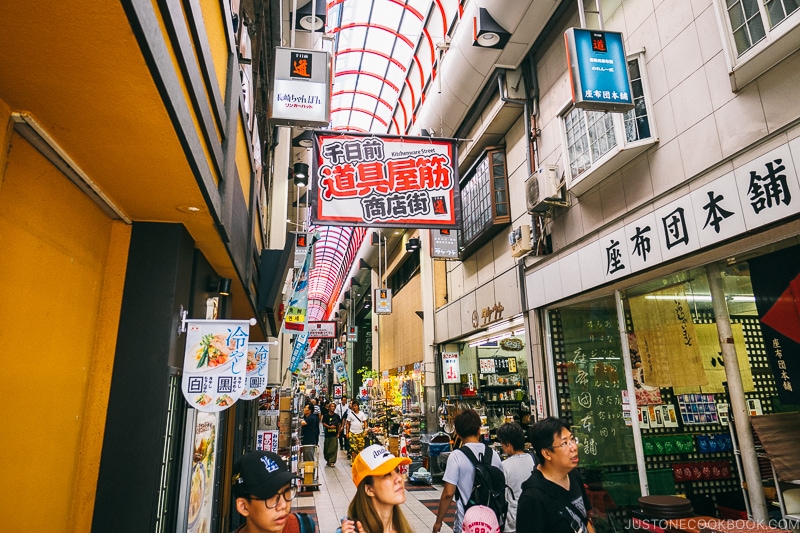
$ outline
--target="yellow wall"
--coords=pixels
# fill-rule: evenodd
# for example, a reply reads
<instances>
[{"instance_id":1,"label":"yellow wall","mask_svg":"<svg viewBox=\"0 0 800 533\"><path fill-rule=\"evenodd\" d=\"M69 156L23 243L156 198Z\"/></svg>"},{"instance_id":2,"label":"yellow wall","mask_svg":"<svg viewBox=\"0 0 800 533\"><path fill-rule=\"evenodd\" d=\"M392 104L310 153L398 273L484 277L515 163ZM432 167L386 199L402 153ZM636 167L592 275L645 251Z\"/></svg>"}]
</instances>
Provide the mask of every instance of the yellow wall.
<instances>
[{"instance_id":1,"label":"yellow wall","mask_svg":"<svg viewBox=\"0 0 800 533\"><path fill-rule=\"evenodd\" d=\"M0 456L0 472L4 495L0 500L3 530L12 531L38 531L89 531L102 441L130 231L127 225L112 222L102 211L23 139L14 133L0 190L0 283L4 288L0 316L0 344L5 354L0 386L4 397L3 452ZM0 147L4 145L7 120L0 108Z\"/></svg>"},{"instance_id":2,"label":"yellow wall","mask_svg":"<svg viewBox=\"0 0 800 533\"><path fill-rule=\"evenodd\" d=\"M392 315L379 315L380 370L389 370L423 360L423 320L415 313L422 310L421 303L421 277L418 273L392 299Z\"/></svg>"}]
</instances>

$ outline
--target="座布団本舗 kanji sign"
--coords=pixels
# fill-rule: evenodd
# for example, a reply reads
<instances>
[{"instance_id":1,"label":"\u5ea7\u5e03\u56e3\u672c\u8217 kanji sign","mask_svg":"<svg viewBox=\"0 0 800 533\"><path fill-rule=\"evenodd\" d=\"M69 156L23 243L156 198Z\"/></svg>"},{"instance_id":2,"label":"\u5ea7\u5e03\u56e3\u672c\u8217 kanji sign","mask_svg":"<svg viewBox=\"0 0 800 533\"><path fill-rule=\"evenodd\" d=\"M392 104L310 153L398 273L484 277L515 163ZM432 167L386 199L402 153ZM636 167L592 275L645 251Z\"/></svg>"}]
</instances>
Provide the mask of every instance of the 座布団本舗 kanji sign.
<instances>
[{"instance_id":1,"label":"\u5ea7\u5e03\u56e3\u672c\u8217 kanji sign","mask_svg":"<svg viewBox=\"0 0 800 533\"><path fill-rule=\"evenodd\" d=\"M315 131L312 203L312 219L315 224L328 225L367 225L375 227L458 228L460 221L460 211L456 149L455 140L420 137L407 137Z\"/></svg>"}]
</instances>

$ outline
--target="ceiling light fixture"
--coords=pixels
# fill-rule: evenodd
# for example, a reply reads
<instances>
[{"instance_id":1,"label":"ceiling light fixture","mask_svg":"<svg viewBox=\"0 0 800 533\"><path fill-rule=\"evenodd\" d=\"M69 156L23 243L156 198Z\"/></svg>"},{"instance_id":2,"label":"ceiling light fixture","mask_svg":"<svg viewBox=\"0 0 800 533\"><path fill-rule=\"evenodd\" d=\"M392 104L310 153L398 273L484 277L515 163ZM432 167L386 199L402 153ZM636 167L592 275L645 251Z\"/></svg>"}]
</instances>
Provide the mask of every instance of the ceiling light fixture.
<instances>
[{"instance_id":1,"label":"ceiling light fixture","mask_svg":"<svg viewBox=\"0 0 800 533\"><path fill-rule=\"evenodd\" d=\"M313 148L313 135L312 130L304 130L301 134L293 138L292 144L294 147L307 148Z\"/></svg>"},{"instance_id":2,"label":"ceiling light fixture","mask_svg":"<svg viewBox=\"0 0 800 533\"><path fill-rule=\"evenodd\" d=\"M295 23L295 29L315 32L320 30L324 27L327 13L326 0L311 0L305 5L297 9L294 15ZM311 12L314 8L314 13Z\"/></svg>"},{"instance_id":3,"label":"ceiling light fixture","mask_svg":"<svg viewBox=\"0 0 800 533\"><path fill-rule=\"evenodd\" d=\"M309 168L308 164L301 162L296 162L293 166L293 172L292 172L295 185L299 187L305 187L308 183L308 178Z\"/></svg>"},{"instance_id":4,"label":"ceiling light fixture","mask_svg":"<svg viewBox=\"0 0 800 533\"><path fill-rule=\"evenodd\" d=\"M419 238L409 238L405 246L407 252L413 252L420 249L421 247L421 243Z\"/></svg>"},{"instance_id":5,"label":"ceiling light fixture","mask_svg":"<svg viewBox=\"0 0 800 533\"><path fill-rule=\"evenodd\" d=\"M512 35L493 19L486 8L478 8L478 15L473 18L473 46L497 49L502 49L506 44Z\"/></svg>"}]
</instances>

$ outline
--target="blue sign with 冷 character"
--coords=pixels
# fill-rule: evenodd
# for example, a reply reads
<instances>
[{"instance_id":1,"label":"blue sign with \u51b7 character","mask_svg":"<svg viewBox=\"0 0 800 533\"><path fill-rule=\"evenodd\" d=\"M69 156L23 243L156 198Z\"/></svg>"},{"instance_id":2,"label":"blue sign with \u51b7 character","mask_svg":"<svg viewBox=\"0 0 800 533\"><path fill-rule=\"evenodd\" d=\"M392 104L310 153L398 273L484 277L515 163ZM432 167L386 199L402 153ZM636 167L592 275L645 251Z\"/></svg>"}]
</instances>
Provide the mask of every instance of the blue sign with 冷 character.
<instances>
[{"instance_id":1,"label":"blue sign with \u51b7 character","mask_svg":"<svg viewBox=\"0 0 800 533\"><path fill-rule=\"evenodd\" d=\"M631 93L626 57L621 33L577 28L568 28L565 33L565 38L567 50L568 68L572 85L573 101L576 107L592 110L619 112L627 111L634 108L633 97Z\"/></svg>"}]
</instances>

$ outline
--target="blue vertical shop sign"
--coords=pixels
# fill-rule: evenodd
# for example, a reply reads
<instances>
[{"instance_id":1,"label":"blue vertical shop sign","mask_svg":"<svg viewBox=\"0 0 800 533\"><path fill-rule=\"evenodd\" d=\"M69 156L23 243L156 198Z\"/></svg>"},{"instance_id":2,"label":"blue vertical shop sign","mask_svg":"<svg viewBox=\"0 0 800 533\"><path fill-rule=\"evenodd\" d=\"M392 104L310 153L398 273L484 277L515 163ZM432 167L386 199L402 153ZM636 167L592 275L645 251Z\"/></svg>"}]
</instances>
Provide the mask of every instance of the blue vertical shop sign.
<instances>
[{"instance_id":1,"label":"blue vertical shop sign","mask_svg":"<svg viewBox=\"0 0 800 533\"><path fill-rule=\"evenodd\" d=\"M565 33L568 67L571 81L573 101L576 107L600 111L624 112L634 108L627 66L627 61L621 33L577 28L568 28Z\"/></svg>"}]
</instances>

